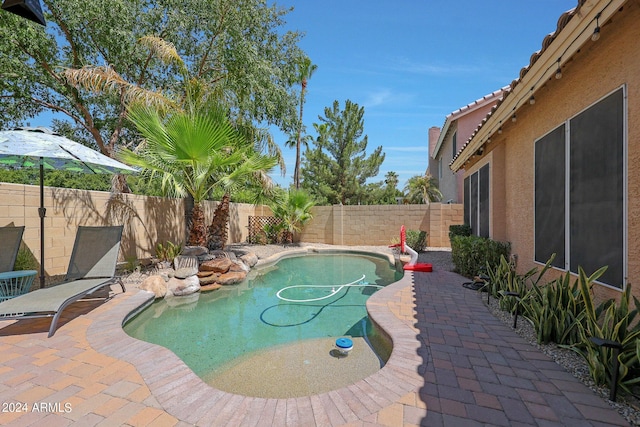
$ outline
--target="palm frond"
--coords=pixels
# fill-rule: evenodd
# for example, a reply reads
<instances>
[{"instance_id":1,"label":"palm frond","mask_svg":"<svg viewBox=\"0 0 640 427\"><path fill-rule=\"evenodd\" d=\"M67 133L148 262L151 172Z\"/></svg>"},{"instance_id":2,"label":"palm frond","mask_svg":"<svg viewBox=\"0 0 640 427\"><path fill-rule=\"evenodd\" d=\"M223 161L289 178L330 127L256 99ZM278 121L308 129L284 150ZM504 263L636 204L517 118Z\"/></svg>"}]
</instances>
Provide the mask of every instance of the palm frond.
<instances>
[{"instance_id":1,"label":"palm frond","mask_svg":"<svg viewBox=\"0 0 640 427\"><path fill-rule=\"evenodd\" d=\"M144 36L137 41L148 49L149 49L150 53L157 57L166 64L175 64L179 66L181 70L181 72L185 70L185 65L175 46L171 43L157 36Z\"/></svg>"},{"instance_id":2,"label":"palm frond","mask_svg":"<svg viewBox=\"0 0 640 427\"><path fill-rule=\"evenodd\" d=\"M79 69L68 68L62 72L62 76L72 87L84 89L96 93L109 93L118 95L123 94L124 100L126 104L138 102L144 103L164 110L172 108L179 108L176 103L162 93L148 90L127 81L110 66L86 66Z\"/></svg>"}]
</instances>

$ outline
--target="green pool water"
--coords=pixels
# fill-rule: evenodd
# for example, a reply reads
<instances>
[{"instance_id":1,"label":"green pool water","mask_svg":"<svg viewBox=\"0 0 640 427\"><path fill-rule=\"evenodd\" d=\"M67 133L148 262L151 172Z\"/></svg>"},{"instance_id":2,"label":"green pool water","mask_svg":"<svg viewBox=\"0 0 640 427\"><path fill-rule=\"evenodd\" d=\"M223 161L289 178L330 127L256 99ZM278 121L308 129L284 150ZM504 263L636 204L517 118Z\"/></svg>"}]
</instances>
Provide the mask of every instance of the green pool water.
<instances>
[{"instance_id":1,"label":"green pool water","mask_svg":"<svg viewBox=\"0 0 640 427\"><path fill-rule=\"evenodd\" d=\"M241 360L298 342L322 338L347 336L367 339L366 335L376 334L367 317L365 301L382 287L399 280L402 275L383 257L346 254L322 254L286 258L269 267L258 269L257 275L237 285L229 286L208 293L156 301L128 322L123 328L130 336L169 348L178 356L198 375L204 378L213 378L233 365L233 360ZM279 299L275 294L284 287L310 284L309 288L293 288L283 291L282 296L298 300L319 298L336 293L328 298L310 302L290 302ZM364 275L363 286L349 286L336 292L340 285L357 281ZM330 286L324 289L315 286Z\"/></svg>"}]
</instances>

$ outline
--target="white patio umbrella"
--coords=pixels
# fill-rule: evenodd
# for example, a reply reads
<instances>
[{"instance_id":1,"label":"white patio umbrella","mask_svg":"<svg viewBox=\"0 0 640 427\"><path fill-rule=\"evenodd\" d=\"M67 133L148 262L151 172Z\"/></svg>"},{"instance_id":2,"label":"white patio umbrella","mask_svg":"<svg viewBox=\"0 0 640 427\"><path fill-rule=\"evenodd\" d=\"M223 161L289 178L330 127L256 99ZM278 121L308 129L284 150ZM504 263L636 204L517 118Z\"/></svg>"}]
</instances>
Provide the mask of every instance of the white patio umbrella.
<instances>
[{"instance_id":1,"label":"white patio umbrella","mask_svg":"<svg viewBox=\"0 0 640 427\"><path fill-rule=\"evenodd\" d=\"M40 173L40 205L39 209L41 242L40 247L40 286L44 288L44 219L46 215L46 209L44 205L44 170L65 170L88 173L105 174L112 174L116 173L129 174L136 173L137 170L76 142L54 133L46 128L24 128L10 131L0 131L0 167L10 168L39 167Z\"/></svg>"}]
</instances>

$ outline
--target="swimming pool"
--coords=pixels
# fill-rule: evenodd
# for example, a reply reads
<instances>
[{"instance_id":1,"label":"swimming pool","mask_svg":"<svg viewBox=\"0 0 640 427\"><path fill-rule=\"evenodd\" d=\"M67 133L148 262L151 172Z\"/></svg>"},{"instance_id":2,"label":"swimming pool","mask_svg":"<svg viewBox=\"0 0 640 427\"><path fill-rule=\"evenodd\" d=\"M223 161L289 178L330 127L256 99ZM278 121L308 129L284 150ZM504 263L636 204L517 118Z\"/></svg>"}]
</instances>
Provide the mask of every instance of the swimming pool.
<instances>
[{"instance_id":1,"label":"swimming pool","mask_svg":"<svg viewBox=\"0 0 640 427\"><path fill-rule=\"evenodd\" d=\"M398 280L403 275L384 257L332 253L285 258L268 267L258 269L255 276L237 285L224 287L214 292L157 301L126 323L124 329L130 336L169 348L185 362L192 370L209 384L226 391L264 397L286 397L326 391L340 387L369 375L382 367L390 351L369 320L365 308L366 299L380 288ZM354 350L346 357L335 357L335 339L342 336L354 337ZM353 286L339 287L350 282Z\"/></svg>"}]
</instances>

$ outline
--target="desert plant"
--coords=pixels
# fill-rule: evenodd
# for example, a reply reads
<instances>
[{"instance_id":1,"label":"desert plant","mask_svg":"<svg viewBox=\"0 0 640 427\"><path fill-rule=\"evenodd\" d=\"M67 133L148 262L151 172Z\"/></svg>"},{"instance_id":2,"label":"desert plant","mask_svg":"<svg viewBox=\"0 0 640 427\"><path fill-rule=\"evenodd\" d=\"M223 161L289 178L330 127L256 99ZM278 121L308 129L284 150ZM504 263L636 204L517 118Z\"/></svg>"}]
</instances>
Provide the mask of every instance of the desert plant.
<instances>
[{"instance_id":1,"label":"desert plant","mask_svg":"<svg viewBox=\"0 0 640 427\"><path fill-rule=\"evenodd\" d=\"M158 243L155 248L156 252L156 257L161 261L173 262L174 258L182 253L182 244L175 244L168 240L164 245L162 243Z\"/></svg>"},{"instance_id":2,"label":"desert plant","mask_svg":"<svg viewBox=\"0 0 640 427\"><path fill-rule=\"evenodd\" d=\"M311 209L315 204L309 194L302 190L295 190L291 189L284 194L281 200L276 200L271 207L275 217L280 220L281 229L283 232L283 239L285 243L292 243L294 233L300 232L303 225L313 218Z\"/></svg>"},{"instance_id":3,"label":"desert plant","mask_svg":"<svg viewBox=\"0 0 640 427\"><path fill-rule=\"evenodd\" d=\"M576 280L571 284L571 274L568 272L551 282L541 285L537 285L545 273L550 268L554 255L545 265L537 280L533 282L526 296L522 301L521 305L524 315L532 324L536 332L537 343L543 343L554 342L558 344L573 344L579 341L578 325L584 311L584 301Z\"/></svg>"},{"instance_id":4,"label":"desert plant","mask_svg":"<svg viewBox=\"0 0 640 427\"><path fill-rule=\"evenodd\" d=\"M510 251L510 244L496 241L482 237L476 236L455 236L452 240L451 244L452 248L452 259L458 273L467 277L472 277L480 271L488 266L493 267L500 265L500 257L508 258Z\"/></svg>"},{"instance_id":5,"label":"desert plant","mask_svg":"<svg viewBox=\"0 0 640 427\"><path fill-rule=\"evenodd\" d=\"M423 251L426 247L426 242L427 234L425 231L413 230L406 230L406 244L413 249L418 252Z\"/></svg>"},{"instance_id":6,"label":"desert plant","mask_svg":"<svg viewBox=\"0 0 640 427\"><path fill-rule=\"evenodd\" d=\"M601 268L588 277L580 266L578 276L578 285L584 301L584 319L578 325L581 342L570 347L584 358L588 365L592 379L599 385L610 384L613 377L613 358L616 351L605 346L598 346L591 341L591 337L609 340L620 344L618 356L618 384L624 391L629 392L630 388L640 383L640 324L634 321L640 310L640 303L637 298L633 297L635 308L631 310L631 285L627 284L626 288L617 304L612 298L595 307L590 287L605 271L606 267Z\"/></svg>"},{"instance_id":7,"label":"desert plant","mask_svg":"<svg viewBox=\"0 0 640 427\"><path fill-rule=\"evenodd\" d=\"M489 279L486 291L499 300L499 305L502 310L513 312L526 298L530 288L529 283L530 279L537 273L537 269L533 268L522 275L517 274L515 270L504 255L501 255L498 265L493 265L487 264L486 270ZM514 293L518 295L506 297L508 293ZM533 283L537 283L538 279Z\"/></svg>"},{"instance_id":8,"label":"desert plant","mask_svg":"<svg viewBox=\"0 0 640 427\"><path fill-rule=\"evenodd\" d=\"M267 245L268 244L280 243L282 240L282 234L284 227L282 223L275 224L265 224L263 227L263 231L265 235Z\"/></svg>"}]
</instances>

